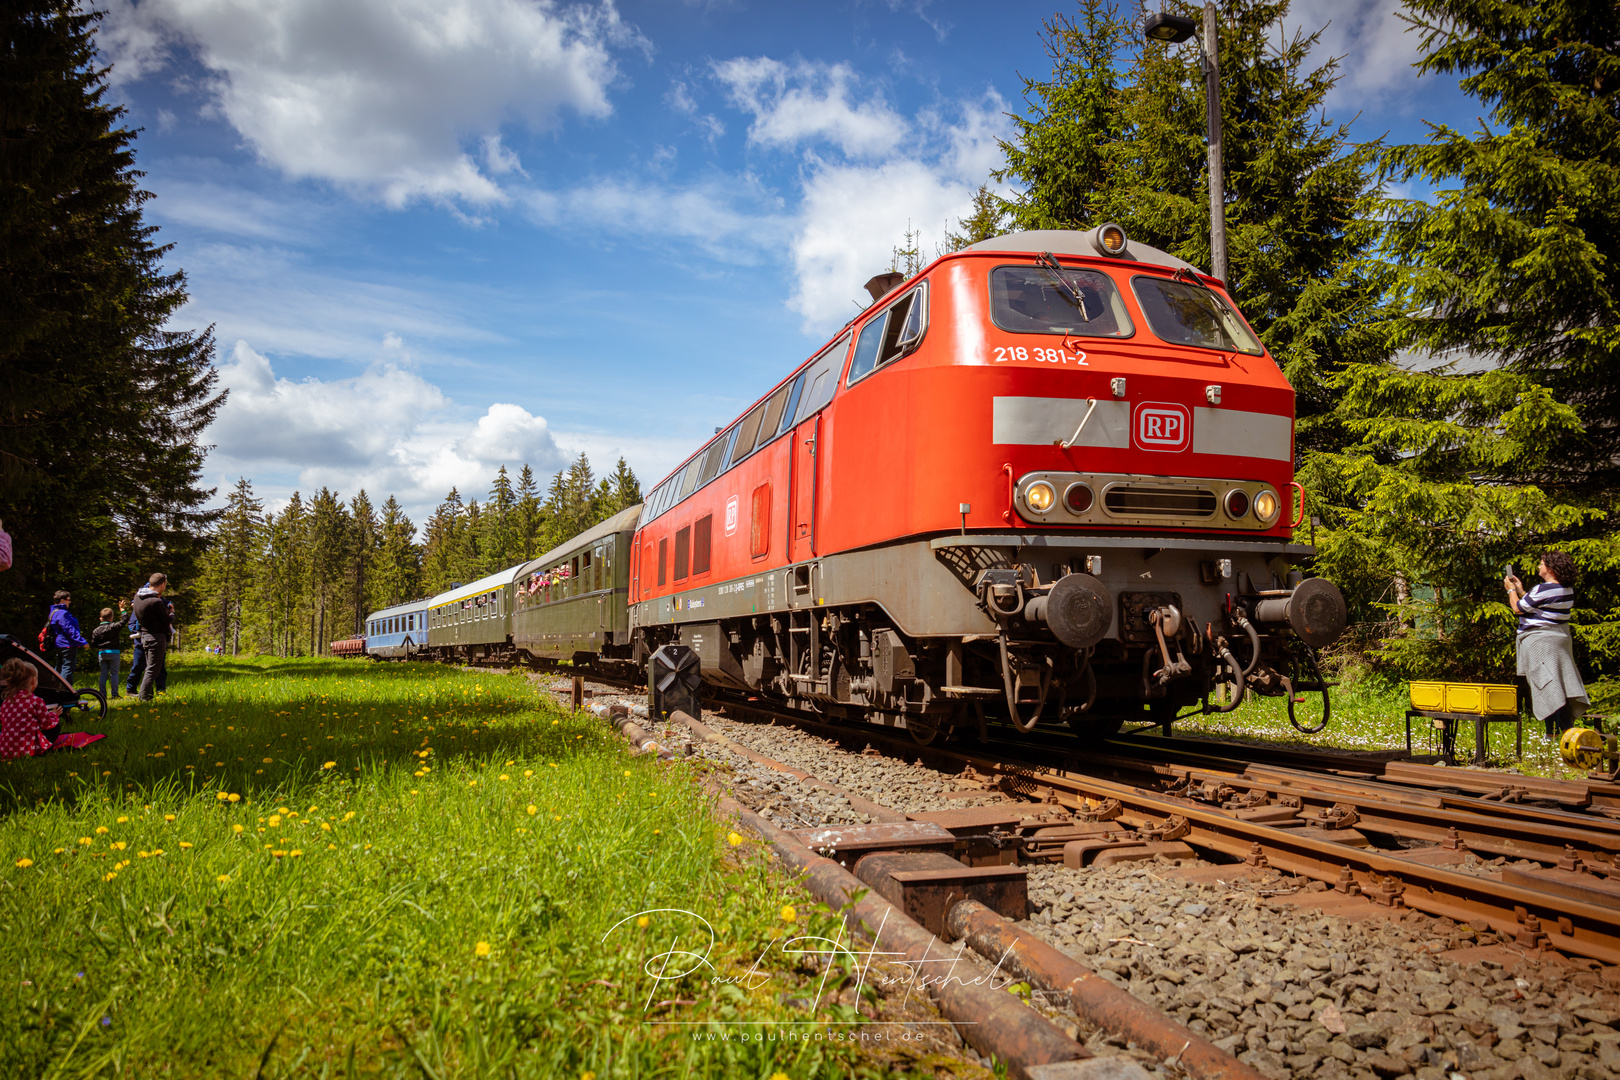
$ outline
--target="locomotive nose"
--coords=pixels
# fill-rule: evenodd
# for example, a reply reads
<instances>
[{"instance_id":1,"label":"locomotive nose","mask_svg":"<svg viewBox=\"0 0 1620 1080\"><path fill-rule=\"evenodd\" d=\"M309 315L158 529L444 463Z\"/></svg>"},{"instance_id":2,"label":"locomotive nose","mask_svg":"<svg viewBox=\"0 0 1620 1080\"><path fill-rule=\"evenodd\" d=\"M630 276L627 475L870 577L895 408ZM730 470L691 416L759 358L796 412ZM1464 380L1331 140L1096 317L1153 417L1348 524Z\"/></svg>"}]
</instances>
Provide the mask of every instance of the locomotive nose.
<instances>
[{"instance_id":1,"label":"locomotive nose","mask_svg":"<svg viewBox=\"0 0 1620 1080\"><path fill-rule=\"evenodd\" d=\"M1071 573L1061 578L1046 595L1032 598L1025 608L1025 619L1045 624L1062 643L1072 648L1082 649L1094 646L1108 633L1112 622L1113 604L1109 591L1101 581L1089 574Z\"/></svg>"}]
</instances>

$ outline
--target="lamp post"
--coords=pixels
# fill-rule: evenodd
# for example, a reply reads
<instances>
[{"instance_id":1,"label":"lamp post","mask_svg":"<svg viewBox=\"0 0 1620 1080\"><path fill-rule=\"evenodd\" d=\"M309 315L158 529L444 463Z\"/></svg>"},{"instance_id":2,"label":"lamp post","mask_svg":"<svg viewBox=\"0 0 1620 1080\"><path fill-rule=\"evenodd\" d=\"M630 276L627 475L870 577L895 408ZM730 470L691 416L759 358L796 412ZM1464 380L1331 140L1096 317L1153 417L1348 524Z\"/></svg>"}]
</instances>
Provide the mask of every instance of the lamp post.
<instances>
[{"instance_id":1,"label":"lamp post","mask_svg":"<svg viewBox=\"0 0 1620 1080\"><path fill-rule=\"evenodd\" d=\"M1203 9L1201 64L1205 79L1208 126L1208 161L1211 237L1211 273L1225 282L1228 269L1224 208L1224 186L1216 4L1211 0L1206 0ZM1144 26L1144 37L1176 45L1187 40L1199 29L1194 20L1162 12L1148 16Z\"/></svg>"}]
</instances>

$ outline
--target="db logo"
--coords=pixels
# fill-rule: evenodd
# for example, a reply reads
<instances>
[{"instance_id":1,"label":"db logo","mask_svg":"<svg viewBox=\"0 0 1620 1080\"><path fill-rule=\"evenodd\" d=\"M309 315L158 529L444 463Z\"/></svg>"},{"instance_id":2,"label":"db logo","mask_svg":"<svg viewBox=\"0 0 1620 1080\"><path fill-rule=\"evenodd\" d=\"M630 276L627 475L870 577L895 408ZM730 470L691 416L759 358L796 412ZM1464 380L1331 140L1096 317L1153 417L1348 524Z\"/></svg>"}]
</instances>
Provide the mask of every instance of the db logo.
<instances>
[{"instance_id":1,"label":"db logo","mask_svg":"<svg viewBox=\"0 0 1620 1080\"><path fill-rule=\"evenodd\" d=\"M1192 423L1190 411L1184 406L1176 403L1144 402L1136 407L1132 428L1135 441L1140 450L1176 452L1190 448Z\"/></svg>"}]
</instances>

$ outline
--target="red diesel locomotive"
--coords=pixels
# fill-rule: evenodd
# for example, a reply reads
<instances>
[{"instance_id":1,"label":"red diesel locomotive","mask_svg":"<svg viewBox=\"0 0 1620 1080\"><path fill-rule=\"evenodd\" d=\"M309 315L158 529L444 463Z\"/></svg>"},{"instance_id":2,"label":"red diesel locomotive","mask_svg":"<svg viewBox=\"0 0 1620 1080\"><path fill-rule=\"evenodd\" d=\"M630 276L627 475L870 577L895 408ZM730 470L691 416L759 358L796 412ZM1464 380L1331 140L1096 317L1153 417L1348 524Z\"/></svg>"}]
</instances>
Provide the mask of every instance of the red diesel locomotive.
<instances>
[{"instance_id":1,"label":"red diesel locomotive","mask_svg":"<svg viewBox=\"0 0 1620 1080\"><path fill-rule=\"evenodd\" d=\"M1167 724L1182 706L1229 711L1249 692L1288 695L1319 691L1324 724L1328 697L1314 653L1342 633L1347 611L1336 586L1293 569L1313 549L1293 542L1293 390L1216 279L1105 224L1091 232L1045 231L1003 235L942 257L909 280L882 274L867 285L877 301L648 496L631 553L629 611L635 660L676 639L697 651L706 682L829 714L905 727L924 743L946 728L1002 717L1026 731L1042 719L1067 722L1084 735L1111 734L1129 717Z\"/></svg>"}]
</instances>

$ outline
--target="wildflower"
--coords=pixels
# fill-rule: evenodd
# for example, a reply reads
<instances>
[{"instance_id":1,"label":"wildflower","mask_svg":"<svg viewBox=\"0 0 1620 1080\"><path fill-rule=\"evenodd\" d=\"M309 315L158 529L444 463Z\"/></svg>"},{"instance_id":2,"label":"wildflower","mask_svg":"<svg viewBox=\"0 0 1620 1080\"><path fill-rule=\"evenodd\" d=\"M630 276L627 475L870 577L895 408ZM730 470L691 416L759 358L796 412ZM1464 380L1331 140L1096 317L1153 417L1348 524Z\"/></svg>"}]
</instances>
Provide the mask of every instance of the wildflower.
<instances>
[{"instance_id":1,"label":"wildflower","mask_svg":"<svg viewBox=\"0 0 1620 1080\"><path fill-rule=\"evenodd\" d=\"M547 765L552 768L556 768L559 766L553 762L548 762Z\"/></svg>"},{"instance_id":2,"label":"wildflower","mask_svg":"<svg viewBox=\"0 0 1620 1080\"><path fill-rule=\"evenodd\" d=\"M229 792L221 791L215 794L218 801L227 801L229 798Z\"/></svg>"},{"instance_id":3,"label":"wildflower","mask_svg":"<svg viewBox=\"0 0 1620 1080\"><path fill-rule=\"evenodd\" d=\"M352 820L355 816L355 812L351 811L345 813L342 820L346 822Z\"/></svg>"},{"instance_id":4,"label":"wildflower","mask_svg":"<svg viewBox=\"0 0 1620 1080\"><path fill-rule=\"evenodd\" d=\"M33 860L25 857L16 861L16 867L25 869L33 865Z\"/></svg>"},{"instance_id":5,"label":"wildflower","mask_svg":"<svg viewBox=\"0 0 1620 1080\"><path fill-rule=\"evenodd\" d=\"M299 857L304 853L299 849L294 849L288 852L289 857Z\"/></svg>"},{"instance_id":6,"label":"wildflower","mask_svg":"<svg viewBox=\"0 0 1620 1080\"><path fill-rule=\"evenodd\" d=\"M332 827L330 823L326 822L321 822L321 829L328 832L332 831Z\"/></svg>"},{"instance_id":7,"label":"wildflower","mask_svg":"<svg viewBox=\"0 0 1620 1080\"><path fill-rule=\"evenodd\" d=\"M216 882L220 884L224 884L230 882L230 875L226 874L217 875Z\"/></svg>"},{"instance_id":8,"label":"wildflower","mask_svg":"<svg viewBox=\"0 0 1620 1080\"><path fill-rule=\"evenodd\" d=\"M287 855L287 850L272 850L271 852L272 856L278 858Z\"/></svg>"},{"instance_id":9,"label":"wildflower","mask_svg":"<svg viewBox=\"0 0 1620 1080\"><path fill-rule=\"evenodd\" d=\"M481 957L488 957L492 951L489 942L480 941L476 943L474 951L476 956Z\"/></svg>"},{"instance_id":10,"label":"wildflower","mask_svg":"<svg viewBox=\"0 0 1620 1080\"><path fill-rule=\"evenodd\" d=\"M630 770L624 770L624 777L630 777L632 774Z\"/></svg>"},{"instance_id":11,"label":"wildflower","mask_svg":"<svg viewBox=\"0 0 1620 1080\"><path fill-rule=\"evenodd\" d=\"M783 921L791 923L795 921L796 915L795 908L791 905L784 905L779 913Z\"/></svg>"},{"instance_id":12,"label":"wildflower","mask_svg":"<svg viewBox=\"0 0 1620 1080\"><path fill-rule=\"evenodd\" d=\"M94 830L97 835L106 835L109 831L106 827L98 827Z\"/></svg>"},{"instance_id":13,"label":"wildflower","mask_svg":"<svg viewBox=\"0 0 1620 1080\"><path fill-rule=\"evenodd\" d=\"M532 777L533 773L533 770L525 770L523 775L526 777Z\"/></svg>"},{"instance_id":14,"label":"wildflower","mask_svg":"<svg viewBox=\"0 0 1620 1080\"><path fill-rule=\"evenodd\" d=\"M109 871L104 876L104 880L109 882L117 877L117 873L114 871Z\"/></svg>"},{"instance_id":15,"label":"wildflower","mask_svg":"<svg viewBox=\"0 0 1620 1080\"><path fill-rule=\"evenodd\" d=\"M636 919L637 926L644 929L650 924L650 919L646 916L641 916Z\"/></svg>"},{"instance_id":16,"label":"wildflower","mask_svg":"<svg viewBox=\"0 0 1620 1080\"><path fill-rule=\"evenodd\" d=\"M537 807L533 804L529 804L526 808L527 813L532 816L537 814Z\"/></svg>"},{"instance_id":17,"label":"wildflower","mask_svg":"<svg viewBox=\"0 0 1620 1080\"><path fill-rule=\"evenodd\" d=\"M273 759L268 757L262 759L262 764L269 764L273 763Z\"/></svg>"},{"instance_id":18,"label":"wildflower","mask_svg":"<svg viewBox=\"0 0 1620 1080\"><path fill-rule=\"evenodd\" d=\"M182 850L186 850L191 848L194 845L190 842L180 841L179 846Z\"/></svg>"},{"instance_id":19,"label":"wildflower","mask_svg":"<svg viewBox=\"0 0 1620 1080\"><path fill-rule=\"evenodd\" d=\"M93 843L92 838L87 836L79 838L78 843L87 846Z\"/></svg>"},{"instance_id":20,"label":"wildflower","mask_svg":"<svg viewBox=\"0 0 1620 1080\"><path fill-rule=\"evenodd\" d=\"M232 831L237 834L241 834L245 831L245 827L240 824L233 824Z\"/></svg>"},{"instance_id":21,"label":"wildflower","mask_svg":"<svg viewBox=\"0 0 1620 1080\"><path fill-rule=\"evenodd\" d=\"M662 830L657 829L653 830L653 835L661 835L661 831Z\"/></svg>"},{"instance_id":22,"label":"wildflower","mask_svg":"<svg viewBox=\"0 0 1620 1080\"><path fill-rule=\"evenodd\" d=\"M333 843L329 843L326 850L336 850L336 845Z\"/></svg>"},{"instance_id":23,"label":"wildflower","mask_svg":"<svg viewBox=\"0 0 1620 1080\"><path fill-rule=\"evenodd\" d=\"M122 851L127 846L125 841L116 841L114 842L110 842L109 847L112 849Z\"/></svg>"},{"instance_id":24,"label":"wildflower","mask_svg":"<svg viewBox=\"0 0 1620 1080\"><path fill-rule=\"evenodd\" d=\"M156 857L161 856L165 854L164 850L160 848L154 849L150 852L151 857Z\"/></svg>"},{"instance_id":25,"label":"wildflower","mask_svg":"<svg viewBox=\"0 0 1620 1080\"><path fill-rule=\"evenodd\" d=\"M58 854L66 853L65 852L66 849L60 847L55 849L53 853Z\"/></svg>"},{"instance_id":26,"label":"wildflower","mask_svg":"<svg viewBox=\"0 0 1620 1080\"><path fill-rule=\"evenodd\" d=\"M502 774L498 777L500 781L506 781L510 780L510 776L506 774Z\"/></svg>"},{"instance_id":27,"label":"wildflower","mask_svg":"<svg viewBox=\"0 0 1620 1080\"><path fill-rule=\"evenodd\" d=\"M734 830L728 834L728 841L730 845L734 847L742 844L744 838Z\"/></svg>"},{"instance_id":28,"label":"wildflower","mask_svg":"<svg viewBox=\"0 0 1620 1080\"><path fill-rule=\"evenodd\" d=\"M125 824L129 820L127 816L120 816L116 818L116 823L121 824Z\"/></svg>"},{"instance_id":29,"label":"wildflower","mask_svg":"<svg viewBox=\"0 0 1620 1080\"><path fill-rule=\"evenodd\" d=\"M166 814L163 819L167 822L172 822L176 819L176 815L172 814Z\"/></svg>"},{"instance_id":30,"label":"wildflower","mask_svg":"<svg viewBox=\"0 0 1620 1080\"><path fill-rule=\"evenodd\" d=\"M336 765L336 761L329 761L324 763L321 767L323 770L332 768Z\"/></svg>"}]
</instances>

